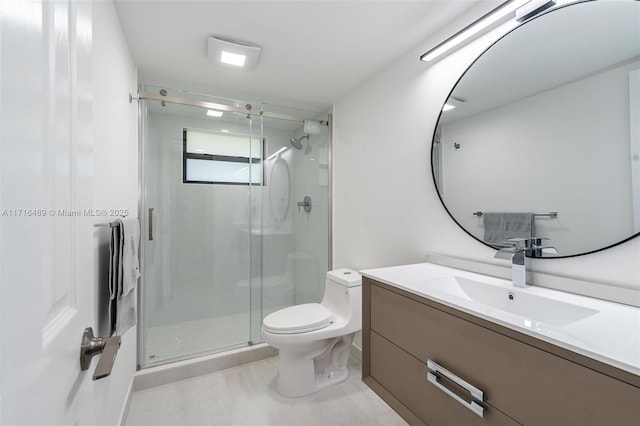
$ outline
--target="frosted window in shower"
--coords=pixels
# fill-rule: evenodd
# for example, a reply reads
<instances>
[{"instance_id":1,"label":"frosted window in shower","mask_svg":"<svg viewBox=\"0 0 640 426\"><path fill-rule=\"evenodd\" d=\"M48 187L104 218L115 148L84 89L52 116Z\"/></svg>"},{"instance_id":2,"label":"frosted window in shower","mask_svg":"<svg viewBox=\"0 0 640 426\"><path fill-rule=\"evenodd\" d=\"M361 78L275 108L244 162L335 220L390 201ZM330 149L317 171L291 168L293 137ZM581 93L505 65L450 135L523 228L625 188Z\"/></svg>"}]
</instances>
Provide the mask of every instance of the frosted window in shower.
<instances>
[{"instance_id":1,"label":"frosted window in shower","mask_svg":"<svg viewBox=\"0 0 640 426\"><path fill-rule=\"evenodd\" d=\"M262 168L260 164L251 164L251 174L249 169L250 165L247 163L209 160L205 160L186 158L186 182L193 182L226 183L237 184L248 184L250 178L252 184L261 184L261 170Z\"/></svg>"},{"instance_id":2,"label":"frosted window in shower","mask_svg":"<svg viewBox=\"0 0 640 426\"><path fill-rule=\"evenodd\" d=\"M264 143L263 139L241 134L234 134L188 129L183 129L183 183L246 185L260 185L264 182L262 160Z\"/></svg>"},{"instance_id":3,"label":"frosted window in shower","mask_svg":"<svg viewBox=\"0 0 640 426\"><path fill-rule=\"evenodd\" d=\"M249 135L211 132L190 129L186 129L186 153L217 155L233 157L256 158L260 159L262 150L261 146L260 139L255 137L250 140Z\"/></svg>"}]
</instances>

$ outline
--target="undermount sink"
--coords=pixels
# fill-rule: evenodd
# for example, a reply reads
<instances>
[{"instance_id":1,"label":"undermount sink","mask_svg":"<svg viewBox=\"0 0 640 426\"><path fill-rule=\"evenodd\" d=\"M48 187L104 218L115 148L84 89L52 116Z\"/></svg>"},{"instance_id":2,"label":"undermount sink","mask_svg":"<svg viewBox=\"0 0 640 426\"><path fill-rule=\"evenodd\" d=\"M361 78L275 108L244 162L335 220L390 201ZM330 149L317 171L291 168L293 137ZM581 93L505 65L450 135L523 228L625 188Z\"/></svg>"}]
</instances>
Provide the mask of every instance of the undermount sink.
<instances>
[{"instance_id":1,"label":"undermount sink","mask_svg":"<svg viewBox=\"0 0 640 426\"><path fill-rule=\"evenodd\" d=\"M421 282L419 286L425 286L436 292L443 292L455 297L461 298L492 308L514 314L534 322L557 326L565 325L586 318L599 312L594 309L534 294L528 289L518 289L511 287L502 286L498 284L478 281L458 276L450 276Z\"/></svg>"}]
</instances>

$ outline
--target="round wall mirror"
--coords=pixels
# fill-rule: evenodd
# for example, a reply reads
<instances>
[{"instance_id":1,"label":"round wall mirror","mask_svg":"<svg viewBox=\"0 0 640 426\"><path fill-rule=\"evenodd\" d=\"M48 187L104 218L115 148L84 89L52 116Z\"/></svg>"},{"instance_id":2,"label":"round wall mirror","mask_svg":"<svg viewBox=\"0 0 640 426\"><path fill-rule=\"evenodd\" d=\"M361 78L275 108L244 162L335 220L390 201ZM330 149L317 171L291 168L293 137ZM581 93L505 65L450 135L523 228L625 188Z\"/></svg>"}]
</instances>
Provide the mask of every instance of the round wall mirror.
<instances>
[{"instance_id":1,"label":"round wall mirror","mask_svg":"<svg viewBox=\"0 0 640 426\"><path fill-rule=\"evenodd\" d=\"M495 248L504 247L504 239L522 232L550 239L545 243L558 249L554 257L567 257L598 251L637 236L640 231L640 2L631 0L580 2L557 8L535 18L514 29L491 46L474 62L457 82L440 114L432 145L432 165L434 181L443 204L453 219L471 236Z\"/></svg>"},{"instance_id":2,"label":"round wall mirror","mask_svg":"<svg viewBox=\"0 0 640 426\"><path fill-rule=\"evenodd\" d=\"M277 158L272 167L270 178L270 203L272 212L276 221L281 222L285 220L289 209L290 199L290 174L287 162L282 158Z\"/></svg>"}]
</instances>

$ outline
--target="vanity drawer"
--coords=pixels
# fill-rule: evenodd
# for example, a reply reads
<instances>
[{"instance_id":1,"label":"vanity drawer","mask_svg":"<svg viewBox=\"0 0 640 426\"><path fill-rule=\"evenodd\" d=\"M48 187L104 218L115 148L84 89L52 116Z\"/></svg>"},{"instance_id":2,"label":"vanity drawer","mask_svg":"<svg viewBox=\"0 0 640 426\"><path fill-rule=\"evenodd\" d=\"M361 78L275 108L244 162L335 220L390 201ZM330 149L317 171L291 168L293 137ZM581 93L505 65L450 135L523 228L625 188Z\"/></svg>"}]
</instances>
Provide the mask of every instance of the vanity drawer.
<instances>
[{"instance_id":1,"label":"vanity drawer","mask_svg":"<svg viewBox=\"0 0 640 426\"><path fill-rule=\"evenodd\" d=\"M485 392L486 402L525 425L640 425L640 388L633 386L534 347L431 306L435 302L421 303L372 283L370 291L370 328L423 362L430 359L440 364Z\"/></svg>"},{"instance_id":2,"label":"vanity drawer","mask_svg":"<svg viewBox=\"0 0 640 426\"><path fill-rule=\"evenodd\" d=\"M427 380L427 374L428 370L425 364L376 333L371 332L371 376L428 425L466 425L470 426L479 425L517 425L519 424L491 406L485 408L482 418L463 406ZM447 387L453 388L456 386L448 382Z\"/></svg>"}]
</instances>

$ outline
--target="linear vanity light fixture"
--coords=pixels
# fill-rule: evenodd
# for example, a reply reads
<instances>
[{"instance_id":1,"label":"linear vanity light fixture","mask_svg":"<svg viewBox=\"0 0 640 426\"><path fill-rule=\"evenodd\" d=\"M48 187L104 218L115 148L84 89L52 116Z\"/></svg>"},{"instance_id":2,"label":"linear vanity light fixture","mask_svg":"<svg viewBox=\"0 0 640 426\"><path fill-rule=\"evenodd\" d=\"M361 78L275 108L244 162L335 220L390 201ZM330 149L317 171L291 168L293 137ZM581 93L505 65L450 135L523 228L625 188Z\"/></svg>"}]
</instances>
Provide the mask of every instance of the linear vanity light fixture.
<instances>
[{"instance_id":1,"label":"linear vanity light fixture","mask_svg":"<svg viewBox=\"0 0 640 426\"><path fill-rule=\"evenodd\" d=\"M507 0L500 5L455 34L422 55L420 57L420 61L429 62L444 55L446 52L451 53L452 49L461 47L472 40L472 37L478 37L501 24L513 18L516 10L531 0Z\"/></svg>"},{"instance_id":2,"label":"linear vanity light fixture","mask_svg":"<svg viewBox=\"0 0 640 426\"><path fill-rule=\"evenodd\" d=\"M528 3L516 10L516 21L521 23L549 8L556 4L555 0L530 0Z\"/></svg>"}]
</instances>

